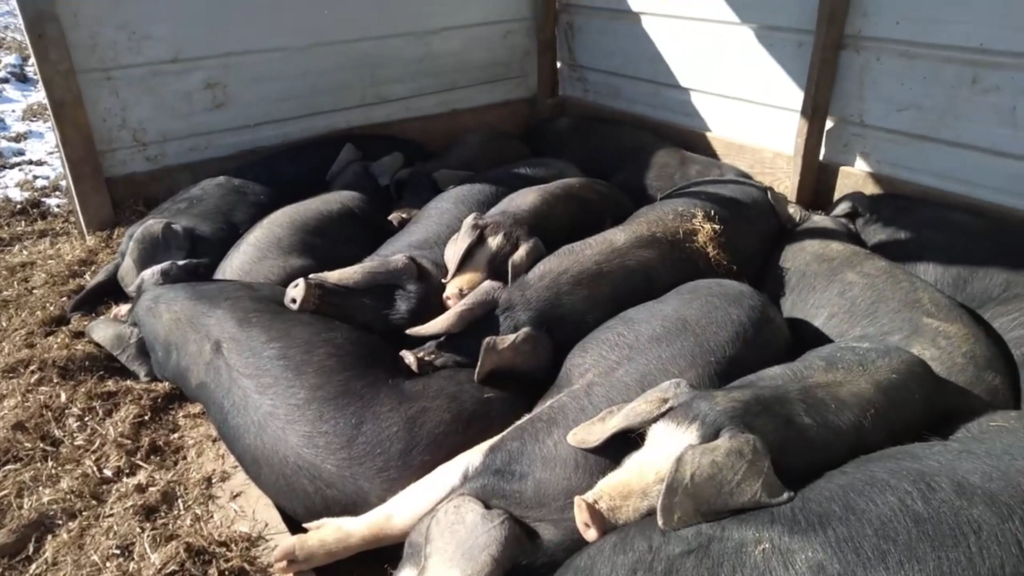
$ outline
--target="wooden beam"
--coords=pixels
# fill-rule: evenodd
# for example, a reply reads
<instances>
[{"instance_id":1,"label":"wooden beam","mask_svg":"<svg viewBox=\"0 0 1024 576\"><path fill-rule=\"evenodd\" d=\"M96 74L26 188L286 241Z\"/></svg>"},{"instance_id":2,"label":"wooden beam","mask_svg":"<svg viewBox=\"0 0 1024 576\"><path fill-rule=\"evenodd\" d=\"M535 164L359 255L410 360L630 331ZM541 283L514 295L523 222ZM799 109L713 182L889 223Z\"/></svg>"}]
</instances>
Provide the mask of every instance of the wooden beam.
<instances>
[{"instance_id":1,"label":"wooden beam","mask_svg":"<svg viewBox=\"0 0 1024 576\"><path fill-rule=\"evenodd\" d=\"M62 26L55 8L55 0L18 0L18 6L35 65L40 77L49 105L50 114L65 170L66 180L81 229L87 233L112 227L115 223L115 216L76 75Z\"/></svg>"},{"instance_id":2,"label":"wooden beam","mask_svg":"<svg viewBox=\"0 0 1024 576\"><path fill-rule=\"evenodd\" d=\"M790 199L803 206L808 207L816 204L817 180L820 154L846 23L850 0L819 0L816 28L800 119L794 149Z\"/></svg>"},{"instance_id":3,"label":"wooden beam","mask_svg":"<svg viewBox=\"0 0 1024 576\"><path fill-rule=\"evenodd\" d=\"M538 4L537 33L537 94L538 112L543 115L550 112L551 101L559 95L557 60L557 0L537 0Z\"/></svg>"}]
</instances>

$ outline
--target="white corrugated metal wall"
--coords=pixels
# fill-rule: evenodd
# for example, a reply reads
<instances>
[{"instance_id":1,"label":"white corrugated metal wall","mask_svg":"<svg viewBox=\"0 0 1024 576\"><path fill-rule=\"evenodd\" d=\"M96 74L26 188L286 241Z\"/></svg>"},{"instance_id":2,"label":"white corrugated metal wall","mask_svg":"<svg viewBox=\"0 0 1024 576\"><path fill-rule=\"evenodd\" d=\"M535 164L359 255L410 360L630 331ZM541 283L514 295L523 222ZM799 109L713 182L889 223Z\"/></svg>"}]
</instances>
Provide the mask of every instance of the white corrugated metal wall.
<instances>
[{"instance_id":1,"label":"white corrugated metal wall","mask_svg":"<svg viewBox=\"0 0 1024 576\"><path fill-rule=\"evenodd\" d=\"M852 0L830 115L823 156L829 162L876 172L1024 210L1024 43L1024 4L1018 0ZM561 93L724 136L734 140L791 154L814 33L817 0L563 0L559 23Z\"/></svg>"}]
</instances>

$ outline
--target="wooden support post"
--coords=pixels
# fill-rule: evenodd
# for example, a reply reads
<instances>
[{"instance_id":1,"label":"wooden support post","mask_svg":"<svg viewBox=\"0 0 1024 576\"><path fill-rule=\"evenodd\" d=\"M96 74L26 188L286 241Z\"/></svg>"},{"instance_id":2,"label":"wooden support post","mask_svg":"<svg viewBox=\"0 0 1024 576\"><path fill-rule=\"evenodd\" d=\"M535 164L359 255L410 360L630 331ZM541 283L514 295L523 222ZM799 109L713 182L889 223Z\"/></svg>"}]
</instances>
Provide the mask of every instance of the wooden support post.
<instances>
[{"instance_id":1,"label":"wooden support post","mask_svg":"<svg viewBox=\"0 0 1024 576\"><path fill-rule=\"evenodd\" d=\"M557 0L538 0L537 35L537 91L538 113L544 116L551 101L559 95L558 81L557 58Z\"/></svg>"},{"instance_id":2,"label":"wooden support post","mask_svg":"<svg viewBox=\"0 0 1024 576\"><path fill-rule=\"evenodd\" d=\"M18 0L18 6L33 58L47 97L52 122L64 164L67 186L83 232L87 233L112 227L115 223L115 216L74 68L62 26L53 0Z\"/></svg>"},{"instance_id":3,"label":"wooden support post","mask_svg":"<svg viewBox=\"0 0 1024 576\"><path fill-rule=\"evenodd\" d=\"M795 143L790 199L804 207L812 207L816 202L816 188L820 154L847 17L850 0L819 0L816 28L805 91Z\"/></svg>"}]
</instances>

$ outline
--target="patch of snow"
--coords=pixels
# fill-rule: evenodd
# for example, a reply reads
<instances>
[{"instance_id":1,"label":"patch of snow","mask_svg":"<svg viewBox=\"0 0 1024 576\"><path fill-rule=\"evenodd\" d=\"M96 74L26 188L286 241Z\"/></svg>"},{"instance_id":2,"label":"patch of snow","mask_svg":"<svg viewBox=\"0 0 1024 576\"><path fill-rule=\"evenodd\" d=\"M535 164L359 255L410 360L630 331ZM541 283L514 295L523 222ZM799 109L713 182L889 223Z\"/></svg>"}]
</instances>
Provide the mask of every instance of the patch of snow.
<instances>
[{"instance_id":1,"label":"patch of snow","mask_svg":"<svg viewBox=\"0 0 1024 576\"><path fill-rule=\"evenodd\" d=\"M39 196L48 205L57 206L65 203L63 168L53 128L47 111L44 119L24 119L25 111L30 105L45 105L46 99L33 62L30 57L14 0L0 0L0 35L4 40L0 48L0 143L0 201L4 197L17 201L33 196ZM23 46L21 54L11 48L18 44Z\"/></svg>"}]
</instances>

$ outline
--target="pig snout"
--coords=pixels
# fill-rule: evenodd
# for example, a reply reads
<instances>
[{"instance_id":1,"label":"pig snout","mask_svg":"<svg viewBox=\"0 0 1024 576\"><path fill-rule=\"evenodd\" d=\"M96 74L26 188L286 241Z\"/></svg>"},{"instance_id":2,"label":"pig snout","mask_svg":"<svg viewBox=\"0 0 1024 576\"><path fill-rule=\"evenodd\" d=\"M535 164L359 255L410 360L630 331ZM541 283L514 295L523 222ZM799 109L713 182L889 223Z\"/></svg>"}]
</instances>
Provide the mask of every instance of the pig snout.
<instances>
[{"instance_id":1,"label":"pig snout","mask_svg":"<svg viewBox=\"0 0 1024 576\"><path fill-rule=\"evenodd\" d=\"M451 286L445 290L442 298L445 306L450 309L463 300L469 292L468 288Z\"/></svg>"},{"instance_id":2,"label":"pig snout","mask_svg":"<svg viewBox=\"0 0 1024 576\"><path fill-rule=\"evenodd\" d=\"M315 285L311 282L304 278L299 278L291 283L287 288L285 293L284 302L285 306L294 311L310 311L315 307L316 289Z\"/></svg>"},{"instance_id":3,"label":"pig snout","mask_svg":"<svg viewBox=\"0 0 1024 576\"><path fill-rule=\"evenodd\" d=\"M577 528L585 540L589 543L593 543L609 531L609 522L602 512L592 503L580 496L576 496L574 500L574 515Z\"/></svg>"}]
</instances>

